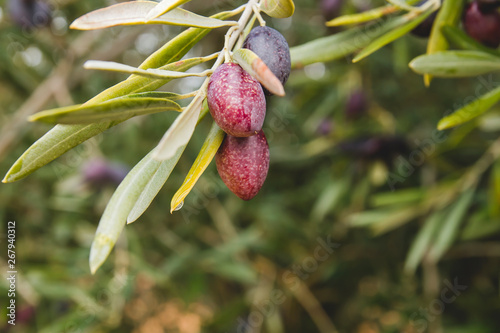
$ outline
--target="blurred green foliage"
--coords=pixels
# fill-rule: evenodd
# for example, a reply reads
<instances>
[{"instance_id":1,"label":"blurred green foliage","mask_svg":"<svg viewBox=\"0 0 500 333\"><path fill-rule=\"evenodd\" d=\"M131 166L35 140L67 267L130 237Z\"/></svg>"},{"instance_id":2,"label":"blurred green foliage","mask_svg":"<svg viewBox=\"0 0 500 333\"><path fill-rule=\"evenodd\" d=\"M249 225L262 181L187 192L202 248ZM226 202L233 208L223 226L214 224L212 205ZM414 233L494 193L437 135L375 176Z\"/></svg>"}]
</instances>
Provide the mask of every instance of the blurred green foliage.
<instances>
[{"instance_id":1,"label":"blurred green foliage","mask_svg":"<svg viewBox=\"0 0 500 333\"><path fill-rule=\"evenodd\" d=\"M20 182L0 185L1 254L2 275L6 270L6 222L16 220L17 322L15 328L5 324L8 285L4 279L0 286L0 327L8 332L252 332L242 323L246 321L262 332L440 332L498 332L500 228L500 164L495 158L500 122L498 107L484 116L450 131L436 132L436 123L446 114L471 101L477 95L498 86L498 74L468 79L434 79L430 88L425 88L421 77L408 70L408 61L425 52L426 41L408 35L355 65L350 58L326 64L311 65L292 73L285 98L268 98L268 113L264 129L271 148L271 165L267 181L256 199L244 203L226 189L211 164L179 212L169 213L171 199L197 155L211 123L206 119L201 123L172 176L143 217L127 227L110 258L93 277L88 270L88 252L100 217L113 191L113 184L96 189L83 181L81 170L87 161L101 157L133 166L155 145L176 116L167 113L134 118L85 143ZM137 66L146 56L178 33L181 28L147 27L114 28L88 33L69 31L66 24L86 12L110 4L103 1L64 1L53 1L55 17L51 27L29 32L19 30L9 19L6 3L1 5L0 38L0 126L0 172L4 173L27 147L49 129L47 125L26 123L27 114L49 108L84 102L125 76L81 70L83 60L106 58ZM266 17L268 24L281 31L292 46L329 34L317 1L299 0L293 19L276 20ZM191 53L191 57L216 52L222 44L224 29L211 32ZM236 7L240 2L217 1L213 7L195 0L188 7L201 15ZM365 110L353 118L345 111L351 94L361 90L367 99ZM188 79L168 84L169 91L187 92L200 82ZM345 12L355 11L354 1L343 8Z\"/></svg>"}]
</instances>

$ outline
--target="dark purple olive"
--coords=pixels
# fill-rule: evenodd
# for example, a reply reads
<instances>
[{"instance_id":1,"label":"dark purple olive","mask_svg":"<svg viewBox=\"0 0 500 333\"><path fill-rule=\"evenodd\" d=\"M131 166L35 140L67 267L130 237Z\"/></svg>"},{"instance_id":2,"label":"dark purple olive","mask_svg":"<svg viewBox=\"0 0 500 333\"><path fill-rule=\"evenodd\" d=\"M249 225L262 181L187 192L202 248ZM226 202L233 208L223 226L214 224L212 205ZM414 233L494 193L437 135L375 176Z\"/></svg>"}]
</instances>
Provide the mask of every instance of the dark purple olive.
<instances>
[{"instance_id":1,"label":"dark purple olive","mask_svg":"<svg viewBox=\"0 0 500 333\"><path fill-rule=\"evenodd\" d=\"M126 166L122 164L108 161L104 159L92 159L83 165L82 169L82 173L84 181L94 187L101 188L108 185L118 186L128 173L130 169Z\"/></svg>"},{"instance_id":2,"label":"dark purple olive","mask_svg":"<svg viewBox=\"0 0 500 333\"><path fill-rule=\"evenodd\" d=\"M260 26L251 30L244 42L242 47L250 50L257 54L273 73L281 82L284 85L288 79L291 69L291 61L289 47L285 38L275 29L265 26ZM265 94L269 96L272 95L267 89L264 89Z\"/></svg>"},{"instance_id":3,"label":"dark purple olive","mask_svg":"<svg viewBox=\"0 0 500 333\"><path fill-rule=\"evenodd\" d=\"M344 4L344 0L321 0L320 4L321 12L326 21L329 21L339 16L339 15Z\"/></svg>"},{"instance_id":4,"label":"dark purple olive","mask_svg":"<svg viewBox=\"0 0 500 333\"><path fill-rule=\"evenodd\" d=\"M45 2L41 0L9 0L9 12L11 17L15 24L22 28L27 29L32 29L44 27L49 25L51 21L51 9L49 5Z\"/></svg>"},{"instance_id":5,"label":"dark purple olive","mask_svg":"<svg viewBox=\"0 0 500 333\"><path fill-rule=\"evenodd\" d=\"M356 119L365 114L368 108L368 102L366 96L362 90L356 90L351 93L348 99L346 105L346 118L351 119Z\"/></svg>"},{"instance_id":6,"label":"dark purple olive","mask_svg":"<svg viewBox=\"0 0 500 333\"><path fill-rule=\"evenodd\" d=\"M261 131L252 137L240 138L229 135L227 135L218 151L216 155L216 164L219 175L228 188L239 197L244 200L250 200L259 192L267 176L269 165L269 147L263 131Z\"/></svg>"},{"instance_id":7,"label":"dark purple olive","mask_svg":"<svg viewBox=\"0 0 500 333\"><path fill-rule=\"evenodd\" d=\"M411 31L411 34L415 36L423 38L427 38L430 36L434 22L436 18L438 11L434 11L434 12L427 17L427 18ZM419 6L425 3L427 1L425 0L418 3Z\"/></svg>"},{"instance_id":8,"label":"dark purple olive","mask_svg":"<svg viewBox=\"0 0 500 333\"><path fill-rule=\"evenodd\" d=\"M262 129L263 124L266 112L266 103L263 91L259 82L252 77L237 64L233 63L225 63L217 68L212 75L209 82L207 92L207 101L210 112L215 121L222 130L231 135L238 137L246 137L254 135Z\"/></svg>"},{"instance_id":9,"label":"dark purple olive","mask_svg":"<svg viewBox=\"0 0 500 333\"><path fill-rule=\"evenodd\" d=\"M316 130L316 134L320 136L325 136L329 135L332 131L334 127L334 126L333 122L329 119L324 117L318 125L317 129Z\"/></svg>"},{"instance_id":10,"label":"dark purple olive","mask_svg":"<svg viewBox=\"0 0 500 333\"><path fill-rule=\"evenodd\" d=\"M497 48L500 44L500 13L494 8L489 8L484 6L480 7L480 3L478 1L474 1L467 6L464 14L463 21L464 28L468 35L486 46L493 48Z\"/></svg>"}]
</instances>

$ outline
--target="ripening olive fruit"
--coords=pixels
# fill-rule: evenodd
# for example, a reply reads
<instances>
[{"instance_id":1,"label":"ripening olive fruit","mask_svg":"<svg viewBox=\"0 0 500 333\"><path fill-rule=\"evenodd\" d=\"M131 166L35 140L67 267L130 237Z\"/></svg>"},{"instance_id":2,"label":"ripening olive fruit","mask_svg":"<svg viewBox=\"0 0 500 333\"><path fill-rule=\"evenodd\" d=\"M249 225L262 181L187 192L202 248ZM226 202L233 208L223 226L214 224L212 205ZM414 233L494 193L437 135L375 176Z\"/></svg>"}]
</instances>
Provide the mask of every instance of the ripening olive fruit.
<instances>
[{"instance_id":1,"label":"ripening olive fruit","mask_svg":"<svg viewBox=\"0 0 500 333\"><path fill-rule=\"evenodd\" d=\"M463 22L464 28L468 35L485 45L489 47L496 48L500 45L500 13L495 9L484 5L486 4L481 5L479 1L474 1L467 6L463 18Z\"/></svg>"},{"instance_id":2,"label":"ripening olive fruit","mask_svg":"<svg viewBox=\"0 0 500 333\"><path fill-rule=\"evenodd\" d=\"M51 21L51 10L49 5L45 2L41 0L9 0L9 12L12 19L16 24L22 28L27 29L31 29L44 27L49 25Z\"/></svg>"},{"instance_id":3,"label":"ripening olive fruit","mask_svg":"<svg viewBox=\"0 0 500 333\"><path fill-rule=\"evenodd\" d=\"M252 77L237 64L233 63L225 63L217 68L212 75L209 82L207 92L207 100L209 109L212 116L220 128L230 135L238 137L246 137L254 135L262 129L263 124L266 112L266 103L263 91L259 82Z\"/></svg>"},{"instance_id":4,"label":"ripening olive fruit","mask_svg":"<svg viewBox=\"0 0 500 333\"><path fill-rule=\"evenodd\" d=\"M263 131L261 131L252 137L240 138L229 135L227 135L218 151L216 155L216 164L219 175L228 188L239 197L244 200L250 200L259 192L267 176L269 165L269 147Z\"/></svg>"},{"instance_id":5,"label":"ripening olive fruit","mask_svg":"<svg viewBox=\"0 0 500 333\"><path fill-rule=\"evenodd\" d=\"M250 50L257 54L273 73L281 82L284 85L288 79L291 69L291 61L289 47L285 38L275 29L265 26L260 26L251 30L244 42L242 47ZM264 88L265 95L272 95L268 90Z\"/></svg>"}]
</instances>

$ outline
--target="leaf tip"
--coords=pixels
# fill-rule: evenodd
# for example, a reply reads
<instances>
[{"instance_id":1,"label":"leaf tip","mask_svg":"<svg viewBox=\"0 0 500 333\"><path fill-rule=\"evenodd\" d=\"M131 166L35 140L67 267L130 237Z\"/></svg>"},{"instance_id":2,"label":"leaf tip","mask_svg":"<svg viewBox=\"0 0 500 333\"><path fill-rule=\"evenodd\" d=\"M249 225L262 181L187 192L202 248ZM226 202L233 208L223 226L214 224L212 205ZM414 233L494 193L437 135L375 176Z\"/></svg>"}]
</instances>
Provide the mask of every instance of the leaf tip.
<instances>
[{"instance_id":1,"label":"leaf tip","mask_svg":"<svg viewBox=\"0 0 500 333\"><path fill-rule=\"evenodd\" d=\"M101 234L96 236L91 247L89 259L89 264L91 272L94 275L96 271L100 268L110 253L114 244L109 238Z\"/></svg>"}]
</instances>

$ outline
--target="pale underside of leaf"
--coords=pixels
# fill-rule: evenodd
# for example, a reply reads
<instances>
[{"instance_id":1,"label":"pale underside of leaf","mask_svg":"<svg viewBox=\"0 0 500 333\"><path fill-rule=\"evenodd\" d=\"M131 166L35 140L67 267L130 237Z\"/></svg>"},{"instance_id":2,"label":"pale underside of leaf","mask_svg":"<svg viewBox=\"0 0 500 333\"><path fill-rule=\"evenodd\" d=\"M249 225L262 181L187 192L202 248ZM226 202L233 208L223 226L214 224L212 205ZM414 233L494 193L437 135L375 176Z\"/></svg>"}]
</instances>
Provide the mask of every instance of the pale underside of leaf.
<instances>
[{"instance_id":1,"label":"pale underside of leaf","mask_svg":"<svg viewBox=\"0 0 500 333\"><path fill-rule=\"evenodd\" d=\"M476 76L491 72L500 70L500 58L480 51L443 51L432 54L420 56L411 61L409 65L411 69L420 74L429 74L438 77L463 77Z\"/></svg>"},{"instance_id":2,"label":"pale underside of leaf","mask_svg":"<svg viewBox=\"0 0 500 333\"><path fill-rule=\"evenodd\" d=\"M170 159L160 162L160 165L145 187L134 205L127 218L127 223L134 223L147 209L159 192L169 177L173 169L179 160L186 147L186 145L179 148L176 154Z\"/></svg>"},{"instance_id":3,"label":"pale underside of leaf","mask_svg":"<svg viewBox=\"0 0 500 333\"><path fill-rule=\"evenodd\" d=\"M112 71L117 72L130 74L134 74L138 75L152 78L167 79L173 79L189 77L205 77L211 73L210 70L199 73L187 73L183 72L171 71L159 69L146 69L146 70L123 64L110 61L102 61L90 60L85 62L84 68L89 69Z\"/></svg>"},{"instance_id":4,"label":"pale underside of leaf","mask_svg":"<svg viewBox=\"0 0 500 333\"><path fill-rule=\"evenodd\" d=\"M452 114L441 119L438 124L438 129L442 130L457 126L473 119L487 111L497 103L500 101L500 87L497 88L478 98L478 99L462 108L456 111Z\"/></svg>"},{"instance_id":5,"label":"pale underside of leaf","mask_svg":"<svg viewBox=\"0 0 500 333\"><path fill-rule=\"evenodd\" d=\"M28 119L31 121L39 121L49 123L73 124L92 123L101 121L120 120L124 120L136 116L161 112L168 111L182 111L181 107L175 102L161 98L141 97L143 98L120 98L97 104L85 105L76 105L44 111L35 114Z\"/></svg>"},{"instance_id":6,"label":"pale underside of leaf","mask_svg":"<svg viewBox=\"0 0 500 333\"><path fill-rule=\"evenodd\" d=\"M178 149L188 143L195 129L202 107L202 103L204 98L204 94L198 94L191 102L185 110L176 119L160 141L153 154L153 158L160 161L168 159L175 155ZM207 79L200 90L205 90L208 81Z\"/></svg>"},{"instance_id":7,"label":"pale underside of leaf","mask_svg":"<svg viewBox=\"0 0 500 333\"><path fill-rule=\"evenodd\" d=\"M174 195L171 202L171 207L170 211L171 213L184 202L184 200L190 192L200 177L211 162L220 146L224 138L225 134L214 122L210 131L195 161L189 171L183 183Z\"/></svg>"},{"instance_id":8,"label":"pale underside of leaf","mask_svg":"<svg viewBox=\"0 0 500 333\"><path fill-rule=\"evenodd\" d=\"M191 1L192 0L162 0L162 1L149 11L146 17L148 20L156 18L185 3Z\"/></svg>"},{"instance_id":9,"label":"pale underside of leaf","mask_svg":"<svg viewBox=\"0 0 500 333\"><path fill-rule=\"evenodd\" d=\"M99 223L91 248L89 260L90 268L93 275L107 258L126 224L127 218L130 212L146 186L162 163L151 158L152 152L150 152L132 169L118 187L107 205Z\"/></svg>"},{"instance_id":10,"label":"pale underside of leaf","mask_svg":"<svg viewBox=\"0 0 500 333\"><path fill-rule=\"evenodd\" d=\"M276 18L286 18L292 16L295 10L295 6L293 0L262 0L260 4L260 9L270 16Z\"/></svg>"},{"instance_id":11,"label":"pale underside of leaf","mask_svg":"<svg viewBox=\"0 0 500 333\"><path fill-rule=\"evenodd\" d=\"M214 18L204 17L179 8L175 8L159 17L148 20L147 15L158 3L149 1L131 1L114 5L93 11L77 19L71 24L70 29L87 30L99 29L122 25L159 24L175 25L205 28L213 28L236 25L236 21L224 21Z\"/></svg>"},{"instance_id":12,"label":"pale underside of leaf","mask_svg":"<svg viewBox=\"0 0 500 333\"><path fill-rule=\"evenodd\" d=\"M248 49L237 49L233 54L233 58L242 68L256 79L268 90L272 93L278 96L285 96L284 88L281 82L272 72L264 62L252 51Z\"/></svg>"}]
</instances>

